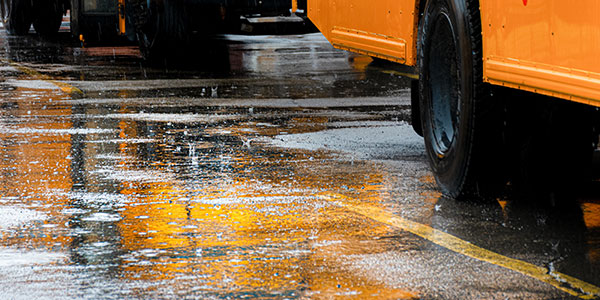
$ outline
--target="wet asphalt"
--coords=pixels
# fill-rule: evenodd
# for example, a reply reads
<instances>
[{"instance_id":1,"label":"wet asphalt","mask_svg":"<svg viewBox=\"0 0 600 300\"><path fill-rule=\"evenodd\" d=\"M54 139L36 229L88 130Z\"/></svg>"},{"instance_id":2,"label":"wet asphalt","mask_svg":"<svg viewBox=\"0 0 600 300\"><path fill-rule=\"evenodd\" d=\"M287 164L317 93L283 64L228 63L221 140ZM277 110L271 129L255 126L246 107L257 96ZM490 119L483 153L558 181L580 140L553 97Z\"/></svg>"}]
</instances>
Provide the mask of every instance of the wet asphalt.
<instances>
[{"instance_id":1,"label":"wet asphalt","mask_svg":"<svg viewBox=\"0 0 600 300\"><path fill-rule=\"evenodd\" d=\"M332 48L320 34L277 36L226 35L203 41L186 56L157 66L144 63L133 45L81 47L64 33L49 41L35 36L12 38L0 30L0 299L538 299L600 299L600 196L593 192L599 182L590 182L590 192L555 209L509 198L491 203L463 202L442 198L425 161L423 142L410 126L410 82L398 67Z\"/></svg>"}]
</instances>

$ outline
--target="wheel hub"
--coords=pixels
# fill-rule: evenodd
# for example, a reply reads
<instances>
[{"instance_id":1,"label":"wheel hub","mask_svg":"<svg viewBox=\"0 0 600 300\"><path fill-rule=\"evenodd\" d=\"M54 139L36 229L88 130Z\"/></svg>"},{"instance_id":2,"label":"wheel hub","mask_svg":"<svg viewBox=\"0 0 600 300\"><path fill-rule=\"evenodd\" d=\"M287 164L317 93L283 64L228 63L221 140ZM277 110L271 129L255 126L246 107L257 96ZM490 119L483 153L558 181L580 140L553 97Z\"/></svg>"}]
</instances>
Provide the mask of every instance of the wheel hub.
<instances>
[{"instance_id":1,"label":"wheel hub","mask_svg":"<svg viewBox=\"0 0 600 300\"><path fill-rule=\"evenodd\" d=\"M431 111L432 129L436 151L439 156L445 155L451 148L455 140L457 131L460 102L460 73L458 67L458 63L456 47L452 38L453 32L448 15L442 14L435 24L429 56L430 60L429 66L431 93Z\"/></svg>"}]
</instances>

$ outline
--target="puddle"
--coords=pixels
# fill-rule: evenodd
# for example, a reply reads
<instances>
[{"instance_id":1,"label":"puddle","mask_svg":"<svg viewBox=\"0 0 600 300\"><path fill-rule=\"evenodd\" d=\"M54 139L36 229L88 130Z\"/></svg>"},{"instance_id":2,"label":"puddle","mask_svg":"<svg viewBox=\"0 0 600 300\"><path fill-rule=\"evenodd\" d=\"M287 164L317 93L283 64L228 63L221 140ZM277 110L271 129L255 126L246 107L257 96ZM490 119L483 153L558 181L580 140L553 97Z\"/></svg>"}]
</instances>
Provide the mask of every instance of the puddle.
<instances>
[{"instance_id":1,"label":"puddle","mask_svg":"<svg viewBox=\"0 0 600 300\"><path fill-rule=\"evenodd\" d=\"M8 128L0 126L0 132L7 134L36 134L59 135L77 135L100 134L106 134L118 132L116 130L108 129L90 128L74 129L49 129L27 128Z\"/></svg>"},{"instance_id":2,"label":"puddle","mask_svg":"<svg viewBox=\"0 0 600 300\"><path fill-rule=\"evenodd\" d=\"M410 125L405 123L398 123L397 125L391 126L360 127L333 129L310 133L279 135L272 139L271 143L275 146L279 147L303 149L312 151L319 150L329 150L345 152L362 159L370 158L383 159L395 159L399 156L406 157L422 157L424 153L423 139L415 133Z\"/></svg>"},{"instance_id":3,"label":"puddle","mask_svg":"<svg viewBox=\"0 0 600 300\"><path fill-rule=\"evenodd\" d=\"M0 267L16 267L23 266L47 264L65 260L67 259L67 256L61 253L57 253L40 251L27 251L25 252L17 250L7 249L0 249Z\"/></svg>"},{"instance_id":4,"label":"puddle","mask_svg":"<svg viewBox=\"0 0 600 300\"><path fill-rule=\"evenodd\" d=\"M100 175L103 179L108 180L114 180L120 182L140 182L145 183L158 182L162 182L175 180L175 175L167 173L156 171L149 170L145 171L139 170L126 170L104 169L101 169L90 172L92 174L96 174Z\"/></svg>"},{"instance_id":5,"label":"puddle","mask_svg":"<svg viewBox=\"0 0 600 300\"><path fill-rule=\"evenodd\" d=\"M189 114L170 114L148 113L133 113L129 114L107 114L98 118L120 119L124 119L138 121L154 122L183 124L188 123L200 123L205 124L216 123L225 121L236 120L241 117L238 115L219 115Z\"/></svg>"},{"instance_id":6,"label":"puddle","mask_svg":"<svg viewBox=\"0 0 600 300\"><path fill-rule=\"evenodd\" d=\"M68 196L74 200L79 200L83 204L87 206L107 205L116 206L123 206L131 201L130 197L123 195L119 194L97 193L69 193Z\"/></svg>"},{"instance_id":7,"label":"puddle","mask_svg":"<svg viewBox=\"0 0 600 300\"><path fill-rule=\"evenodd\" d=\"M94 213L88 216L81 219L82 221L91 222L115 222L119 221L123 218L117 214L106 213L102 212L97 212L99 213Z\"/></svg>"},{"instance_id":8,"label":"puddle","mask_svg":"<svg viewBox=\"0 0 600 300\"><path fill-rule=\"evenodd\" d=\"M6 79L5 84L15 87L20 88L22 88L40 90L60 90L60 87L50 82L42 80L22 80Z\"/></svg>"},{"instance_id":9,"label":"puddle","mask_svg":"<svg viewBox=\"0 0 600 300\"><path fill-rule=\"evenodd\" d=\"M87 143L94 144L147 144L156 143L157 141L156 139L138 138L133 138L131 139L108 139L96 140L86 141Z\"/></svg>"},{"instance_id":10,"label":"puddle","mask_svg":"<svg viewBox=\"0 0 600 300\"><path fill-rule=\"evenodd\" d=\"M44 221L47 217L45 214L34 210L21 208L7 207L0 206L0 229L15 227L26 224L33 221Z\"/></svg>"}]
</instances>

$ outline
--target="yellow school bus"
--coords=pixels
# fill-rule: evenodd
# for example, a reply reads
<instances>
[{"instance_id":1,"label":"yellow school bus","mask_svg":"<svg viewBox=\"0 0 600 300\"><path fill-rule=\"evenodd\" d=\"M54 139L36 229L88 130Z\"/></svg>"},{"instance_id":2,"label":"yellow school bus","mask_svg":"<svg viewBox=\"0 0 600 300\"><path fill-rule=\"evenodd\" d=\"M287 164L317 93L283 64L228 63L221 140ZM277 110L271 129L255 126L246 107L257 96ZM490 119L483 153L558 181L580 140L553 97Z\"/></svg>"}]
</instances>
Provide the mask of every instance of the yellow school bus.
<instances>
[{"instance_id":1,"label":"yellow school bus","mask_svg":"<svg viewBox=\"0 0 600 300\"><path fill-rule=\"evenodd\" d=\"M598 142L600 92L600 1L592 0L571 1L553 0L308 0L308 16L335 47L410 66L415 70L413 89L413 126L424 138L429 161L439 186L446 195L456 198L491 195L510 182L514 188L525 186L536 193L550 188L551 193L571 193L575 181L591 173L592 157Z\"/></svg>"}]
</instances>

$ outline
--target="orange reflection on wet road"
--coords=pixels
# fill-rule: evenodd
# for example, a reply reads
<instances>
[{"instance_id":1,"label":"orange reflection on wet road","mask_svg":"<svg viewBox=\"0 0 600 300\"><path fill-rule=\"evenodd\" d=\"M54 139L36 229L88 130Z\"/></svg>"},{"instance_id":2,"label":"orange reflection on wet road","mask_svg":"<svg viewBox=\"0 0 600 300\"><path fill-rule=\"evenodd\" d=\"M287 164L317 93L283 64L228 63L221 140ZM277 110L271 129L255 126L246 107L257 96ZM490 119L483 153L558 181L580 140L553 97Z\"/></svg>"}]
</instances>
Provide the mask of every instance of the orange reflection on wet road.
<instances>
[{"instance_id":1,"label":"orange reflection on wet road","mask_svg":"<svg viewBox=\"0 0 600 300\"><path fill-rule=\"evenodd\" d=\"M18 216L22 214L23 220L12 225L25 226L29 228L23 235L8 234L9 238L1 238L0 242L6 246L25 246L33 249L43 247L60 249L66 247L72 238L63 234L53 234L54 230L63 230L64 223L68 221L68 217L61 213L70 200L64 193L71 190L73 184L71 180L71 134L76 133L71 122L62 118L71 114L69 106L57 106L52 103L65 98L61 93L52 91L42 91L35 89L22 88L17 91L7 91L4 96L5 100L0 119L0 151L2 158L0 162L0 197L9 203L15 200L19 205L17 210L12 212ZM30 217L41 225L37 228L30 228L28 223Z\"/></svg>"},{"instance_id":2,"label":"orange reflection on wet road","mask_svg":"<svg viewBox=\"0 0 600 300\"><path fill-rule=\"evenodd\" d=\"M230 154L233 162L242 166L239 173L224 173L210 181L197 181L192 184L174 181L141 184L124 180L121 184L125 188L120 192L125 195L143 195L127 205L121 213L122 219L117 224L121 237L122 250L129 254L124 260L123 271L127 277L135 280L154 281L160 288L175 281L181 287L190 288L196 284L206 291L227 290L234 295L246 294L261 298L272 293L293 296L306 289L309 296L330 298L354 296L382 299L402 299L415 298L414 294L378 283L364 284L364 279L347 274L337 266L339 256L359 254L367 250L357 246L365 236L389 235L389 228L373 223L368 224L345 211L320 201L312 192L319 190L323 179L313 174L299 174L301 170L295 170L292 176L271 176L276 174L246 174L247 160L256 165L268 165L271 157L254 158L247 156L244 146ZM381 189L381 174L369 174L369 185L362 186L351 177L339 177L332 181L325 179L329 188L336 188L331 185L351 186L366 198L379 201L377 194ZM281 165L292 165L296 158L288 157ZM168 173L164 167L155 167L156 172ZM268 183L262 182L264 176L268 176Z\"/></svg>"}]
</instances>

